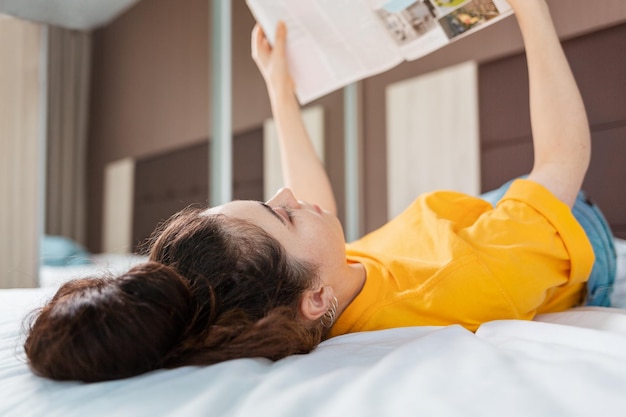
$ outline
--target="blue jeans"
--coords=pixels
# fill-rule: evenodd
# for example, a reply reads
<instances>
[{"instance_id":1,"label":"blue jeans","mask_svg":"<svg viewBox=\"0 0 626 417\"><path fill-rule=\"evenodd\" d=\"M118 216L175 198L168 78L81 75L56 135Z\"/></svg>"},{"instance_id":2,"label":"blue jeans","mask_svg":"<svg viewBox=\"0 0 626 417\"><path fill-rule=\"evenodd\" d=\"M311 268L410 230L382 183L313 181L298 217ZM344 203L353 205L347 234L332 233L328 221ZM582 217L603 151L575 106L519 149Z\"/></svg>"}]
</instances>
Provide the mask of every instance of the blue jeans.
<instances>
[{"instance_id":1,"label":"blue jeans","mask_svg":"<svg viewBox=\"0 0 626 417\"><path fill-rule=\"evenodd\" d=\"M577 197L572 213L585 231L593 248L595 256L595 261L587 283L587 293L584 305L610 307L610 298L616 274L616 253L613 236L606 220L598 207L587 198L582 190ZM513 181L513 179L499 188L483 194L480 197L488 201L495 207L496 203L500 200Z\"/></svg>"}]
</instances>

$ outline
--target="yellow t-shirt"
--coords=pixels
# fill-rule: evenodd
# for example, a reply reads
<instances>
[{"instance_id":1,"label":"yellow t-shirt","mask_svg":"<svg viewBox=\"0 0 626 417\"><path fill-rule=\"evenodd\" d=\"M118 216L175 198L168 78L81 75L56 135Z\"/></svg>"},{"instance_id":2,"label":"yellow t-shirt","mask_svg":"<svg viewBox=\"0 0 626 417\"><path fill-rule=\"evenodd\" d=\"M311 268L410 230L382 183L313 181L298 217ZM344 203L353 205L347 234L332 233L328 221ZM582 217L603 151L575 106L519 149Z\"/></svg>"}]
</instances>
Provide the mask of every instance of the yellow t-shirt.
<instances>
[{"instance_id":1,"label":"yellow t-shirt","mask_svg":"<svg viewBox=\"0 0 626 417\"><path fill-rule=\"evenodd\" d=\"M404 212L381 228L346 246L347 261L363 263L367 273L364 287L339 318L331 330L331 336L347 333L407 326L460 324L474 332L481 323L498 319L531 319L538 313L564 310L579 303L584 295L584 288L594 262L593 249L584 231L572 214L570 208L537 183L521 179L515 181L495 208L482 199L454 192L433 192L419 197Z\"/></svg>"}]
</instances>

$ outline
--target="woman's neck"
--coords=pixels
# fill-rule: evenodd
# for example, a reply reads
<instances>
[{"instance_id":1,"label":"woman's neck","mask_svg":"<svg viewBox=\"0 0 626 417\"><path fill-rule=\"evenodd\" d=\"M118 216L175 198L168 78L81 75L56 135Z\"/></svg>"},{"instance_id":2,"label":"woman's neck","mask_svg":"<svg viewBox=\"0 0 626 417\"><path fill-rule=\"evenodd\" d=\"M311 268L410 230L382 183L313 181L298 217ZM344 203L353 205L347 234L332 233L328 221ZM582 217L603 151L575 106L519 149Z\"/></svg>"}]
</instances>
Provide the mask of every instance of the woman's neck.
<instances>
[{"instance_id":1,"label":"woman's neck","mask_svg":"<svg viewBox=\"0 0 626 417\"><path fill-rule=\"evenodd\" d=\"M364 266L359 263L346 263L346 270L340 285L333 289L337 298L338 302L337 316L340 316L343 312L352 302L358 295L361 291L365 283L367 274Z\"/></svg>"}]
</instances>

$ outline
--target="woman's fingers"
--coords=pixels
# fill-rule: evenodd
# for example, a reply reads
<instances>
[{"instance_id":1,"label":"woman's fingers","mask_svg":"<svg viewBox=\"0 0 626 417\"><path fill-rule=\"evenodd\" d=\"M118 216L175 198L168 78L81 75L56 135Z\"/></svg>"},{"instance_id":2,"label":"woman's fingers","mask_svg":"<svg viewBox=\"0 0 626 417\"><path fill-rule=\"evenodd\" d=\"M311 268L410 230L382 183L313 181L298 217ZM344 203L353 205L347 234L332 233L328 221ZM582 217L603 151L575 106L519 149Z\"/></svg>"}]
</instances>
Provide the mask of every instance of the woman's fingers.
<instances>
[{"instance_id":1,"label":"woman's fingers","mask_svg":"<svg viewBox=\"0 0 626 417\"><path fill-rule=\"evenodd\" d=\"M266 66L270 56L271 52L271 48L260 25L256 24L252 32L252 43L251 41L252 56L255 61L263 66Z\"/></svg>"},{"instance_id":2,"label":"woman's fingers","mask_svg":"<svg viewBox=\"0 0 626 417\"><path fill-rule=\"evenodd\" d=\"M275 43L274 48L277 55L284 56L286 53L286 45L287 29L285 23L282 21L280 21L277 26L275 39Z\"/></svg>"},{"instance_id":3,"label":"woman's fingers","mask_svg":"<svg viewBox=\"0 0 626 417\"><path fill-rule=\"evenodd\" d=\"M255 25L252 34L251 44L252 56L260 71L269 89L274 92L293 90L293 82L289 73L287 62L286 40L287 36L287 29L285 23L281 21L276 27L275 40L273 47L269 42L263 30L259 24Z\"/></svg>"}]
</instances>

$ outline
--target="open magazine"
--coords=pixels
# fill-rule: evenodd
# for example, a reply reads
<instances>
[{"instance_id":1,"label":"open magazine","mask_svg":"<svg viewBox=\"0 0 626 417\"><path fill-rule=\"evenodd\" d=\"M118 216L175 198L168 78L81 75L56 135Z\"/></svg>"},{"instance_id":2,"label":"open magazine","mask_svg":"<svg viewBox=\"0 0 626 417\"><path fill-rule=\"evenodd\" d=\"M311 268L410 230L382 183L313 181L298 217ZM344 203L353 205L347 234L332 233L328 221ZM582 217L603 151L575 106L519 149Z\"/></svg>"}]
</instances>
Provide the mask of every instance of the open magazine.
<instances>
[{"instance_id":1,"label":"open magazine","mask_svg":"<svg viewBox=\"0 0 626 417\"><path fill-rule=\"evenodd\" d=\"M282 20L286 23L288 30L288 53L290 69L296 85L296 93L301 104L307 103L353 82L385 71L403 62L418 59L452 42L498 21L512 14L512 10L505 0L246 0L250 9L272 44L277 23Z\"/></svg>"}]
</instances>

